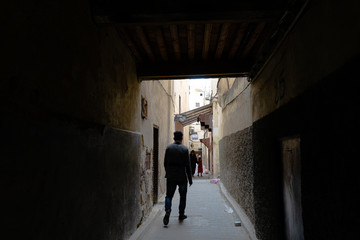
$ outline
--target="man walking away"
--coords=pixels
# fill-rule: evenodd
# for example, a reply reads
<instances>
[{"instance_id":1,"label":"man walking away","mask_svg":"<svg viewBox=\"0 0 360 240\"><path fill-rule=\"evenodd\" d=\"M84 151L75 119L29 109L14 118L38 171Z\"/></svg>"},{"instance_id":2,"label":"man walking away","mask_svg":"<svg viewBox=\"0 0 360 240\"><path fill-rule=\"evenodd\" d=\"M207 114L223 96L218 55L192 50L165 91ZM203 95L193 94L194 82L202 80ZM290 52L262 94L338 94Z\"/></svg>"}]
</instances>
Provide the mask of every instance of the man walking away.
<instances>
[{"instance_id":1,"label":"man walking away","mask_svg":"<svg viewBox=\"0 0 360 240\"><path fill-rule=\"evenodd\" d=\"M193 185L192 184L192 174L190 164L189 153L188 148L183 145L182 144L183 135L181 131L175 131L174 134L174 143L167 146L165 154L164 165L166 173L164 178L167 178L167 189L165 201L165 215L163 219L164 226L168 224L171 211L172 201L177 185L179 189L180 198L179 209L179 220L183 220L187 218L185 214L186 201L187 189L187 184L189 180L189 186Z\"/></svg>"}]
</instances>

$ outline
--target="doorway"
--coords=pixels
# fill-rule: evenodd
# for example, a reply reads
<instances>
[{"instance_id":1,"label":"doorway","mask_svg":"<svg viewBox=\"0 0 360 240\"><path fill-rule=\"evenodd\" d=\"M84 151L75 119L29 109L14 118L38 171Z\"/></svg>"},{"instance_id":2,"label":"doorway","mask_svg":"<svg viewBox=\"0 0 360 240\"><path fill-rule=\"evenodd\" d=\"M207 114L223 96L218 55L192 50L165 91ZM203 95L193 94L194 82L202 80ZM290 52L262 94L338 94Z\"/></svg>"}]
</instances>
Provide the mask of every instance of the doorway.
<instances>
[{"instance_id":1,"label":"doorway","mask_svg":"<svg viewBox=\"0 0 360 240\"><path fill-rule=\"evenodd\" d=\"M154 126L153 129L153 204L156 204L158 199L158 181L159 163L158 159L159 147L159 128L156 126Z\"/></svg>"},{"instance_id":2,"label":"doorway","mask_svg":"<svg viewBox=\"0 0 360 240\"><path fill-rule=\"evenodd\" d=\"M283 196L284 202L285 224L286 240L304 240L303 229L302 211L301 198L301 167L300 144L300 137L292 137L292 138L281 139L282 151L283 175Z\"/></svg>"}]
</instances>

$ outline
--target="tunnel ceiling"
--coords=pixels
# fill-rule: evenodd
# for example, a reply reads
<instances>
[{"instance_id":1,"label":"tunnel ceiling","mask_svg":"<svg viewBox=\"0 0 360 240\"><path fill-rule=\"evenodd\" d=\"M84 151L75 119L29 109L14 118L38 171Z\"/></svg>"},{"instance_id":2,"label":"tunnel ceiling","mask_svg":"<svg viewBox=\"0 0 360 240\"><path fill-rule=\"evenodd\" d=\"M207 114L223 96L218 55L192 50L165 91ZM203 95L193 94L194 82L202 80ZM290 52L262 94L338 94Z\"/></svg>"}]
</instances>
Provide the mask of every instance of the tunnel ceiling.
<instances>
[{"instance_id":1,"label":"tunnel ceiling","mask_svg":"<svg viewBox=\"0 0 360 240\"><path fill-rule=\"evenodd\" d=\"M116 28L120 37L129 48L136 60L138 76L141 80L154 79L174 79L194 77L213 77L254 75L268 57L303 5L304 0L241 0L235 2L226 0L220 1L191 1L185 0L181 1L175 0L159 1L135 1L95 0L92 3L92 10L93 18L96 24L111 24Z\"/></svg>"}]
</instances>

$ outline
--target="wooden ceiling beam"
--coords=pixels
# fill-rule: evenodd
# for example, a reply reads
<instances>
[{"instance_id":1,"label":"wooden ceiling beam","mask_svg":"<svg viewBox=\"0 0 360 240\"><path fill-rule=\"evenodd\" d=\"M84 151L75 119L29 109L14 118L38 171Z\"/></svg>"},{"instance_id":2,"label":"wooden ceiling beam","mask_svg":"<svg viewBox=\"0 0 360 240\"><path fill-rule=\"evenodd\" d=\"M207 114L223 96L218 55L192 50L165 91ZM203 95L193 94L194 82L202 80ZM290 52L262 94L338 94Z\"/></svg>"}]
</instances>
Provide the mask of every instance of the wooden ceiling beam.
<instances>
[{"instance_id":1,"label":"wooden ceiling beam","mask_svg":"<svg viewBox=\"0 0 360 240\"><path fill-rule=\"evenodd\" d=\"M248 26L248 24L246 23L242 24L241 25L238 30L237 30L235 39L233 43L230 51L228 56L228 60L232 60L236 54L237 51L239 47L244 36L244 34Z\"/></svg>"},{"instance_id":2,"label":"wooden ceiling beam","mask_svg":"<svg viewBox=\"0 0 360 240\"><path fill-rule=\"evenodd\" d=\"M174 52L176 58L179 62L181 60L181 56L179 40L178 33L177 25L171 24L170 27L170 29L172 41Z\"/></svg>"},{"instance_id":3,"label":"wooden ceiling beam","mask_svg":"<svg viewBox=\"0 0 360 240\"><path fill-rule=\"evenodd\" d=\"M142 45L150 60L150 61L154 62L155 61L155 57L152 51L149 43L146 37L142 27L141 26L137 26L136 28L136 32L141 41L143 45Z\"/></svg>"},{"instance_id":4,"label":"wooden ceiling beam","mask_svg":"<svg viewBox=\"0 0 360 240\"><path fill-rule=\"evenodd\" d=\"M221 31L217 45L217 47L215 55L215 59L220 59L223 52L224 48L227 38L229 30L231 24L229 23L224 23L221 28Z\"/></svg>"},{"instance_id":5,"label":"wooden ceiling beam","mask_svg":"<svg viewBox=\"0 0 360 240\"><path fill-rule=\"evenodd\" d=\"M218 12L214 11L194 12L185 12L163 13L141 13L117 12L115 8L113 13L109 11L98 13L94 12L94 20L98 23L116 23L122 25L152 25L175 24L187 24L192 23L196 24L217 23L237 23L254 22L278 19L283 12L283 9L269 9L241 11L228 11Z\"/></svg>"},{"instance_id":6,"label":"wooden ceiling beam","mask_svg":"<svg viewBox=\"0 0 360 240\"><path fill-rule=\"evenodd\" d=\"M247 62L239 63L241 62L235 62L216 61L212 62L198 62L176 63L149 64L141 64L137 66L139 80L171 79L197 78L210 77L228 77L243 76L247 74L249 70L251 65Z\"/></svg>"},{"instance_id":7,"label":"wooden ceiling beam","mask_svg":"<svg viewBox=\"0 0 360 240\"><path fill-rule=\"evenodd\" d=\"M262 22L258 24L255 29L251 36L249 41L244 50L241 56L242 58L246 58L249 53L252 49L253 46L258 38L260 34L263 30L265 26L265 22Z\"/></svg>"},{"instance_id":8,"label":"wooden ceiling beam","mask_svg":"<svg viewBox=\"0 0 360 240\"><path fill-rule=\"evenodd\" d=\"M194 24L189 24L188 27L188 50L189 60L192 61L194 60L195 50L195 28Z\"/></svg>"},{"instance_id":9,"label":"wooden ceiling beam","mask_svg":"<svg viewBox=\"0 0 360 240\"><path fill-rule=\"evenodd\" d=\"M168 57L165 43L163 35L162 28L160 27L158 27L156 31L156 37L157 41L161 56L164 61L167 61L168 59Z\"/></svg>"},{"instance_id":10,"label":"wooden ceiling beam","mask_svg":"<svg viewBox=\"0 0 360 240\"><path fill-rule=\"evenodd\" d=\"M212 24L206 24L205 26L204 35L203 46L202 55L202 59L205 60L207 59L208 55L209 48L210 44L211 33L212 29Z\"/></svg>"}]
</instances>

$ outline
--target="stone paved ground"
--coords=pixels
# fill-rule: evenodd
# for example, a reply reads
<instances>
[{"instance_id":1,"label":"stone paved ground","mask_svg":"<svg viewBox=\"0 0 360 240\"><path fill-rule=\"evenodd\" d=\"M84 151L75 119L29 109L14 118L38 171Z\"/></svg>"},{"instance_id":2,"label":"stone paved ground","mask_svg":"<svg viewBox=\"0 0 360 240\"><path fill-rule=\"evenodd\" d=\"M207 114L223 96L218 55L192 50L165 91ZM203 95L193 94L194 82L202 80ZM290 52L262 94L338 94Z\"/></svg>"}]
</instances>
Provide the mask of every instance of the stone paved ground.
<instances>
[{"instance_id":1,"label":"stone paved ground","mask_svg":"<svg viewBox=\"0 0 360 240\"><path fill-rule=\"evenodd\" d=\"M210 183L210 179L195 176L194 183L188 190L187 205L185 212L188 218L183 221L178 221L178 213L179 195L177 190L174 198L172 212L168 226L164 226L162 220L164 215L163 202L159 203L162 209L159 214L156 215L151 223L138 239L149 240L181 240L185 239L194 240L232 240L236 239L243 240L250 240L249 234L243 226L235 226L234 222L239 219L235 212L230 213L232 209L230 204L223 196L217 184Z\"/></svg>"}]
</instances>

